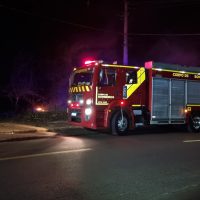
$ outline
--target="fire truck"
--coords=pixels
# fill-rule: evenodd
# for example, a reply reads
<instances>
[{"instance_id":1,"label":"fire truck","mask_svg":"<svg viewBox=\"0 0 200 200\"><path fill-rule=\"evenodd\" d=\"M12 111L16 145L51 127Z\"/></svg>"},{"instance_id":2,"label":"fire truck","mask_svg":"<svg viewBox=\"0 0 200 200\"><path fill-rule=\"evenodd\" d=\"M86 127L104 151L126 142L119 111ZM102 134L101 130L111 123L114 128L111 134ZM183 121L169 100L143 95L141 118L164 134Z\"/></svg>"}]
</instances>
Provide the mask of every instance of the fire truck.
<instances>
[{"instance_id":1,"label":"fire truck","mask_svg":"<svg viewBox=\"0 0 200 200\"><path fill-rule=\"evenodd\" d=\"M144 66L140 67L136 66L126 66L114 64L107 64L102 61L86 61L84 66L74 69L70 77L69 86L69 93L68 106L67 110L69 123L90 129L109 129L113 135L121 135L125 134L130 130L140 126L159 125L174 124L181 125L186 125L189 131L196 132L200 132L200 67L183 66L179 65L159 63L151 61L146 62Z\"/></svg>"}]
</instances>

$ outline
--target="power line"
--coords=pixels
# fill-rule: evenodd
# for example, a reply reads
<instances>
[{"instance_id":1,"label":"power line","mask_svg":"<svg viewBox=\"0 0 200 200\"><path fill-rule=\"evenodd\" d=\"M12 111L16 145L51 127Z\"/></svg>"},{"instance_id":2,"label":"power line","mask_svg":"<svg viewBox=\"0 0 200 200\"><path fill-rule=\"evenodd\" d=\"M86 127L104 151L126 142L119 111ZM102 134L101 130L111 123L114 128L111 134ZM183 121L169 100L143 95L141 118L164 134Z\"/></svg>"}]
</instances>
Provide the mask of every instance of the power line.
<instances>
[{"instance_id":1,"label":"power line","mask_svg":"<svg viewBox=\"0 0 200 200\"><path fill-rule=\"evenodd\" d=\"M0 4L0 7L8 9L12 11L13 11L27 15L35 17L42 18L46 20L50 20L52 21L61 23L77 27L81 28L88 29L96 31L106 32L109 33L113 33L123 35L123 33L111 31L112 30L107 30L99 28L93 27L94 26L89 26L77 23L71 22L61 19L53 17L46 16L42 15L39 15L35 13L30 12L20 9L12 7L10 7Z\"/></svg>"},{"instance_id":2,"label":"power line","mask_svg":"<svg viewBox=\"0 0 200 200\"><path fill-rule=\"evenodd\" d=\"M57 22L69 25L76 27L87 29L91 30L96 31L102 32L115 34L122 35L124 34L122 32L118 32L110 30L106 30L104 29L98 28L91 26L89 26L82 24L71 22L61 19L58 18L41 15L34 13L30 12L20 9L12 7L10 7L0 4L0 8L6 8L6 9L20 13L31 16L45 19L46 20L50 20L54 22ZM130 37L136 36L140 37L149 36L159 36L170 37L187 36L200 36L200 33L129 33L128 36L132 36Z\"/></svg>"}]
</instances>

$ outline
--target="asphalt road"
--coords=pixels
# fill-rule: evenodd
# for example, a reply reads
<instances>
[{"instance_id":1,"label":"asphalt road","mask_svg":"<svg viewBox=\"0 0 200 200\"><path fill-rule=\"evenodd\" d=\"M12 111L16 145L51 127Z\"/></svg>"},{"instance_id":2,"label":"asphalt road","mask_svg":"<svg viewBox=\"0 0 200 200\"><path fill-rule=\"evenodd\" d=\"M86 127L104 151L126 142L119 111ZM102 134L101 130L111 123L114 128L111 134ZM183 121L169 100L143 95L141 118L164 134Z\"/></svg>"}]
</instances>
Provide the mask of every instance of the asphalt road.
<instances>
[{"instance_id":1,"label":"asphalt road","mask_svg":"<svg viewBox=\"0 0 200 200\"><path fill-rule=\"evenodd\" d=\"M81 129L71 129L70 131L78 132L77 136L70 137L65 135L54 138L0 143L0 198L3 200L28 200L36 199L45 200L139 200L193 200L200 199L200 135L192 134L181 131L163 130L152 130L148 131L140 130L133 135L117 137L106 134L86 131Z\"/></svg>"}]
</instances>

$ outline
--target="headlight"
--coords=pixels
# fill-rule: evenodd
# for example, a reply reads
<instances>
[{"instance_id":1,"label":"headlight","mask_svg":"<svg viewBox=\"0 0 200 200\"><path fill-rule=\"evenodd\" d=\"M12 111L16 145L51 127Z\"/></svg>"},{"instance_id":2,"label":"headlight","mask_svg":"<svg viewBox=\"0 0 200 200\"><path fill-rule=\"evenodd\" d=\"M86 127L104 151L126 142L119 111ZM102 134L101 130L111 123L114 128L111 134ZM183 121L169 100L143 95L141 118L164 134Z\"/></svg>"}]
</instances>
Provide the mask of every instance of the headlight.
<instances>
[{"instance_id":1,"label":"headlight","mask_svg":"<svg viewBox=\"0 0 200 200\"><path fill-rule=\"evenodd\" d=\"M91 99L87 99L86 101L86 105L91 105L92 104L92 100Z\"/></svg>"},{"instance_id":2,"label":"headlight","mask_svg":"<svg viewBox=\"0 0 200 200\"><path fill-rule=\"evenodd\" d=\"M79 103L82 105L84 102L84 100L82 98L80 101L79 99Z\"/></svg>"},{"instance_id":3,"label":"headlight","mask_svg":"<svg viewBox=\"0 0 200 200\"><path fill-rule=\"evenodd\" d=\"M92 111L92 109L90 108L86 108L85 111L85 115L91 115Z\"/></svg>"},{"instance_id":4,"label":"headlight","mask_svg":"<svg viewBox=\"0 0 200 200\"><path fill-rule=\"evenodd\" d=\"M68 100L68 104L71 104L72 102L72 100Z\"/></svg>"}]
</instances>

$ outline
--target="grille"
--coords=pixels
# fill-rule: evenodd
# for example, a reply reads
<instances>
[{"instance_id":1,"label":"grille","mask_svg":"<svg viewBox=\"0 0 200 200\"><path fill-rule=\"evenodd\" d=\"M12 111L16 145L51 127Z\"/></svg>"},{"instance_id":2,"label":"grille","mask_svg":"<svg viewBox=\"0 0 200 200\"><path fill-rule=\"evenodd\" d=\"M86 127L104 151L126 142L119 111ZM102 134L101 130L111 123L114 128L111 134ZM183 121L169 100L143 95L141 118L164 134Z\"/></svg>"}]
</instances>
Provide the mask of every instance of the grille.
<instances>
[{"instance_id":1,"label":"grille","mask_svg":"<svg viewBox=\"0 0 200 200\"><path fill-rule=\"evenodd\" d=\"M70 99L74 102L78 102L83 99L83 94L72 94L72 99Z\"/></svg>"},{"instance_id":2,"label":"grille","mask_svg":"<svg viewBox=\"0 0 200 200\"><path fill-rule=\"evenodd\" d=\"M81 110L79 109L72 109L70 113L71 116L70 117L72 122L81 122ZM76 113L76 116L72 116L71 113Z\"/></svg>"}]
</instances>

